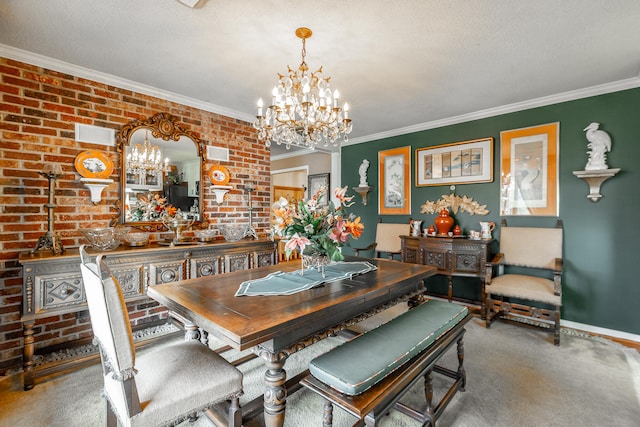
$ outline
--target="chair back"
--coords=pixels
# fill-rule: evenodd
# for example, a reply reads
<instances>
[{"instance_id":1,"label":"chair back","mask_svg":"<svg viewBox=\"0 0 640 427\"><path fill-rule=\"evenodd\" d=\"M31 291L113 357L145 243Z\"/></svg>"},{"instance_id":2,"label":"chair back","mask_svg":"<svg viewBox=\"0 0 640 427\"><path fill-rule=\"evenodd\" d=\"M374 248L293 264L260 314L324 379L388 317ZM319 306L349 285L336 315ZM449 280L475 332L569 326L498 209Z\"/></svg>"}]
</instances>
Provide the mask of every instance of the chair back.
<instances>
[{"instance_id":1,"label":"chair back","mask_svg":"<svg viewBox=\"0 0 640 427\"><path fill-rule=\"evenodd\" d=\"M510 227L502 226L500 233L500 251L504 256L504 260L505 264L537 268L553 269L555 258L562 258L563 231L562 228L542 228L520 227Z\"/></svg>"},{"instance_id":2,"label":"chair back","mask_svg":"<svg viewBox=\"0 0 640 427\"><path fill-rule=\"evenodd\" d=\"M100 345L103 354L115 378L121 379L130 378L134 374L135 354L133 337L126 306L119 283L110 273L101 255L97 255L95 264L90 262L90 258L82 245L80 249L81 261L81 270L90 316L91 323L94 335Z\"/></svg>"},{"instance_id":3,"label":"chair back","mask_svg":"<svg viewBox=\"0 0 640 427\"><path fill-rule=\"evenodd\" d=\"M401 242L400 235L410 235L410 225L407 223L402 224L394 223L386 223L378 222L376 230L376 251L380 252L399 253L401 250Z\"/></svg>"}]
</instances>

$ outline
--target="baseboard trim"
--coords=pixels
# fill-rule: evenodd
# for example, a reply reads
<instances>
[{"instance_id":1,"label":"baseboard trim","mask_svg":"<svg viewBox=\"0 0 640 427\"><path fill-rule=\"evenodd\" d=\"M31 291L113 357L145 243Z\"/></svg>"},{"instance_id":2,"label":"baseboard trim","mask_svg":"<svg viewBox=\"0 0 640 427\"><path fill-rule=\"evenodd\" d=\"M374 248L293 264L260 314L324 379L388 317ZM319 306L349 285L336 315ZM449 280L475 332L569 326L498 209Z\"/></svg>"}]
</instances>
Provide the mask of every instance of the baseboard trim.
<instances>
[{"instance_id":1,"label":"baseboard trim","mask_svg":"<svg viewBox=\"0 0 640 427\"><path fill-rule=\"evenodd\" d=\"M585 332L590 334L604 337L620 343L629 347L640 348L640 335L633 334L621 331L575 322L561 319L561 326Z\"/></svg>"}]
</instances>

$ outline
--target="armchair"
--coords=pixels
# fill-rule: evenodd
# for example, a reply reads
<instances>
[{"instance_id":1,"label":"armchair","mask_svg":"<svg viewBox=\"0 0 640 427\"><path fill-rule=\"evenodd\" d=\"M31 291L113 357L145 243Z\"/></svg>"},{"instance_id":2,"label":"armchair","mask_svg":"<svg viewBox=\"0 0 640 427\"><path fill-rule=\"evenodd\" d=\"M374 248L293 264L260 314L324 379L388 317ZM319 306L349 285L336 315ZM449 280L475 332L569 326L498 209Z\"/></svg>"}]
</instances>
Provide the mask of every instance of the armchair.
<instances>
[{"instance_id":1,"label":"armchair","mask_svg":"<svg viewBox=\"0 0 640 427\"><path fill-rule=\"evenodd\" d=\"M403 224L393 223L384 223L379 220L377 224L375 241L366 247L362 248L353 248L356 256L360 256L360 251L375 250L375 257L379 258L382 252L383 253L387 254L391 260L396 255L401 255L401 235L409 235L410 231L410 225L407 223Z\"/></svg>"},{"instance_id":2,"label":"armchair","mask_svg":"<svg viewBox=\"0 0 640 427\"><path fill-rule=\"evenodd\" d=\"M242 373L216 353L196 340L183 341L161 347L136 357L128 314L119 283L110 273L100 254L92 264L85 248L80 246L81 270L95 342L99 345L103 371L104 388L103 393L107 401L106 426L117 426L119 420L122 426L174 425L225 400L230 400L226 414L211 412L219 425L241 426L242 416L238 400L242 392Z\"/></svg>"},{"instance_id":3,"label":"armchair","mask_svg":"<svg viewBox=\"0 0 640 427\"><path fill-rule=\"evenodd\" d=\"M485 287L487 315L485 324L488 329L496 318L517 318L528 319L538 326L546 327L554 334L554 345L560 345L560 310L562 303L562 252L563 236L562 221L558 221L556 228L507 227L503 219L500 235L500 251L486 267L487 274ZM505 274L505 266L516 267L524 274ZM496 276L492 277L493 266L498 268Z\"/></svg>"}]
</instances>

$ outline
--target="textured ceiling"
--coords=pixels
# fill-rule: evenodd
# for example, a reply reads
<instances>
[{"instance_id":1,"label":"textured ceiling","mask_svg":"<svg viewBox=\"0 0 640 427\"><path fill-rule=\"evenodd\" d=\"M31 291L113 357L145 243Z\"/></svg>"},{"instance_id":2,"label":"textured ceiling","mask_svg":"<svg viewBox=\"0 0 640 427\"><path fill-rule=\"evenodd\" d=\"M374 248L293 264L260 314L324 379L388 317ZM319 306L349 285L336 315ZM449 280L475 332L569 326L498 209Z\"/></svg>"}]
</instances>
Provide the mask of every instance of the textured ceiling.
<instances>
[{"instance_id":1,"label":"textured ceiling","mask_svg":"<svg viewBox=\"0 0 640 427\"><path fill-rule=\"evenodd\" d=\"M192 9L174 0L3 0L0 4L0 44L26 51L198 101L210 110L252 121L258 97L268 98L279 74L300 63L301 42L294 34L296 27L307 26L315 33L307 42L307 62L312 70L322 65L332 84L350 104L354 127L351 140L361 142L488 110L622 81L637 85L640 68L640 0L521 0L433 1L429 0L307 1L279 0L202 0Z\"/></svg>"}]
</instances>

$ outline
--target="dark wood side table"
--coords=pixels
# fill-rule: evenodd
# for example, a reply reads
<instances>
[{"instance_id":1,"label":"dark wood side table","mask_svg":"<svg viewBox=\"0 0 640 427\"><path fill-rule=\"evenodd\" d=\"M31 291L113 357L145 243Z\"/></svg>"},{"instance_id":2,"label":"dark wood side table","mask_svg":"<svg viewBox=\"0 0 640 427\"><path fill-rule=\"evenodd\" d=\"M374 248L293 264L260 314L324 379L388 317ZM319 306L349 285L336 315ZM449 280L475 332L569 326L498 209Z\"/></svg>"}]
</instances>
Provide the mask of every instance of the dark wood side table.
<instances>
[{"instance_id":1,"label":"dark wood side table","mask_svg":"<svg viewBox=\"0 0 640 427\"><path fill-rule=\"evenodd\" d=\"M453 277L478 277L481 281L481 293L480 308L481 318L485 320L486 314L485 302L486 262L491 259L492 253L493 239L472 240L464 237L457 238L451 237L423 237L401 236L402 261L433 266L437 267L437 274L448 276L448 301L452 300Z\"/></svg>"}]
</instances>

